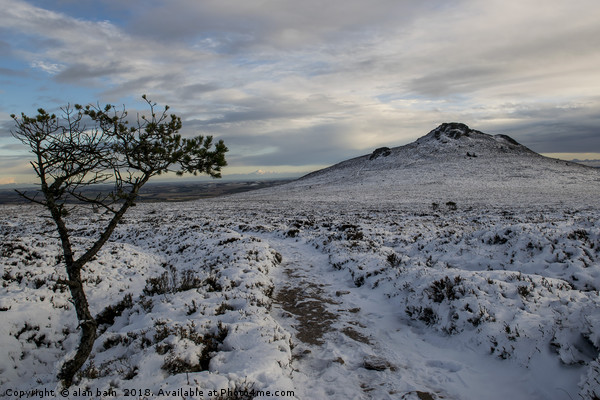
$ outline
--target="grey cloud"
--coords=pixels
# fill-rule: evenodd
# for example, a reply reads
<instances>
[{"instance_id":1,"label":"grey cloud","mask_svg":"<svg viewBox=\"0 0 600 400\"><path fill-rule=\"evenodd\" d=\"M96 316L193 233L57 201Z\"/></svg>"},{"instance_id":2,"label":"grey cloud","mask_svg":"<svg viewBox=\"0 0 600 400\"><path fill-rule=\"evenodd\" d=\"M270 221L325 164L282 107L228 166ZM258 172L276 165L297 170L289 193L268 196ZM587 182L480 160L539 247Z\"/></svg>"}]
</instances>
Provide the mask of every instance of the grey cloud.
<instances>
[{"instance_id":1,"label":"grey cloud","mask_svg":"<svg viewBox=\"0 0 600 400\"><path fill-rule=\"evenodd\" d=\"M0 160L0 168L4 168L8 169L9 168L14 167L15 164L19 163L23 163L29 159L30 157L25 155L21 156L14 156L6 155L1 157ZM31 168L28 163L29 168Z\"/></svg>"},{"instance_id":2,"label":"grey cloud","mask_svg":"<svg viewBox=\"0 0 600 400\"><path fill-rule=\"evenodd\" d=\"M155 97L155 93L175 93L176 98L182 100L188 100L192 99L191 93L192 89L185 84L185 77L177 72L157 71L152 74L143 73L134 78L125 80L118 85L110 86L101 92L100 97L107 99L107 101L116 102L123 98L132 96L136 99L140 98L142 94L147 94L149 98L164 105L163 100ZM166 103L172 105L171 103Z\"/></svg>"},{"instance_id":3,"label":"grey cloud","mask_svg":"<svg viewBox=\"0 0 600 400\"><path fill-rule=\"evenodd\" d=\"M94 83L97 78L108 77L127 71L129 67L121 65L117 62L110 62L105 65L91 65L76 63L70 65L57 74L55 76L55 81L63 83Z\"/></svg>"},{"instance_id":4,"label":"grey cloud","mask_svg":"<svg viewBox=\"0 0 600 400\"><path fill-rule=\"evenodd\" d=\"M302 117L306 117L311 114L304 110L285 109L281 108L277 109L271 109L258 106L246 111L237 111L225 112L222 116L201 121L201 125L206 126L257 121L265 121L273 119L286 119Z\"/></svg>"},{"instance_id":5,"label":"grey cloud","mask_svg":"<svg viewBox=\"0 0 600 400\"><path fill-rule=\"evenodd\" d=\"M0 75L3 75L13 77L24 77L28 76L27 72L24 71L5 68L0 67Z\"/></svg>"},{"instance_id":6,"label":"grey cloud","mask_svg":"<svg viewBox=\"0 0 600 400\"><path fill-rule=\"evenodd\" d=\"M422 72L417 72L407 85L408 90L419 95L441 97L462 94L472 94L478 91L513 85L526 85L538 81L553 81L553 76L562 79L569 74L571 69L578 69L578 64L583 63L592 49L595 53L599 43L595 45L584 36L571 33L572 37L566 40L558 35L539 39L532 38L530 42L527 38L508 46L493 46L489 49L484 46L475 46L467 48L440 48L438 54L432 54L429 59L417 60L418 65L422 66ZM600 38L600 28L593 34Z\"/></svg>"},{"instance_id":7,"label":"grey cloud","mask_svg":"<svg viewBox=\"0 0 600 400\"><path fill-rule=\"evenodd\" d=\"M178 92L182 99L190 100L198 97L206 93L215 91L219 89L219 85L211 83L199 83L195 84L184 85L179 88Z\"/></svg>"},{"instance_id":8,"label":"grey cloud","mask_svg":"<svg viewBox=\"0 0 600 400\"><path fill-rule=\"evenodd\" d=\"M534 4L522 4L514 8L509 5L503 7L502 2L491 2L488 7L469 7L468 1L450 11L455 13L445 18L443 14L436 14L423 18L422 23L409 32L408 48L403 55L413 63L413 68L408 67L407 80L407 89L418 95L437 97L465 94L471 95L479 91L486 91L511 85L522 88L506 94L521 97L525 93L531 94L535 82L553 81L549 87L565 84L563 77L576 74L597 65L600 45L600 26L590 15L594 2L583 2L572 6L555 2L540 12ZM523 12L517 15L509 13L516 8Z\"/></svg>"},{"instance_id":9,"label":"grey cloud","mask_svg":"<svg viewBox=\"0 0 600 400\"><path fill-rule=\"evenodd\" d=\"M0 138L3 137L11 137L12 135L11 131L14 127L14 121L11 119L7 120L0 120Z\"/></svg>"},{"instance_id":10,"label":"grey cloud","mask_svg":"<svg viewBox=\"0 0 600 400\"><path fill-rule=\"evenodd\" d=\"M597 111L600 101L595 104L576 107L524 107L506 115L507 119L500 128L494 128L490 133L502 133L507 134L538 153L585 152L600 152L600 115ZM485 121L481 121L484 126Z\"/></svg>"},{"instance_id":11,"label":"grey cloud","mask_svg":"<svg viewBox=\"0 0 600 400\"><path fill-rule=\"evenodd\" d=\"M256 165L271 166L284 165L299 166L313 164L331 164L365 153L363 151L350 148L345 141L346 131L345 127L336 125L318 125L304 129L292 129L288 131L279 131L251 138L240 136L226 136L226 142L231 148L252 146L259 154L261 149L270 148L276 150L266 154L253 155L251 151L247 154L239 154L232 158L232 162L244 165Z\"/></svg>"},{"instance_id":12,"label":"grey cloud","mask_svg":"<svg viewBox=\"0 0 600 400\"><path fill-rule=\"evenodd\" d=\"M342 2L313 0L290 2L268 0L260 3L237 0L225 2L217 0L196 1L188 0L154 2L154 7L148 5L136 16L131 26L132 31L139 35L150 36L158 40L199 40L211 38L206 44L224 49L233 48L239 49L243 46L266 46L276 48L285 48L316 44L327 39L348 39L354 32L377 31L385 26L401 24L412 18L420 12L427 11L443 1L417 2L405 0L377 0L366 2L359 0L347 0Z\"/></svg>"},{"instance_id":13,"label":"grey cloud","mask_svg":"<svg viewBox=\"0 0 600 400\"><path fill-rule=\"evenodd\" d=\"M408 86L408 89L420 95L438 97L472 92L483 86L489 86L491 82L499 82L505 74L500 68L493 66L460 66L456 68L440 66L437 69L412 80Z\"/></svg>"},{"instance_id":14,"label":"grey cloud","mask_svg":"<svg viewBox=\"0 0 600 400\"><path fill-rule=\"evenodd\" d=\"M6 173L12 176L16 175L20 175L33 177L34 173L29 161L31 160L31 155L15 156L9 156L3 155L0 159L0 169ZM35 181L34 178L30 180ZM25 183L24 181L19 183Z\"/></svg>"},{"instance_id":15,"label":"grey cloud","mask_svg":"<svg viewBox=\"0 0 600 400\"><path fill-rule=\"evenodd\" d=\"M538 153L560 153L597 152L600 147L600 130L597 125L590 124L590 121L579 121L561 120L553 119L555 120L535 121L531 122L526 120L521 122L509 123L502 127L502 131Z\"/></svg>"},{"instance_id":16,"label":"grey cloud","mask_svg":"<svg viewBox=\"0 0 600 400\"><path fill-rule=\"evenodd\" d=\"M7 55L12 52L12 50L11 46L8 42L1 40L0 41L0 52L6 56ZM9 32L4 32L4 29L0 28L0 34L6 34Z\"/></svg>"},{"instance_id":17,"label":"grey cloud","mask_svg":"<svg viewBox=\"0 0 600 400\"><path fill-rule=\"evenodd\" d=\"M222 112L220 117L213 118L201 121L195 121L196 124L205 126L256 121L265 121L273 119L286 119L316 117L320 115L326 115L331 112L343 109L348 110L348 106L343 106L335 103L335 101L323 95L314 95L304 99L283 98L279 96L273 95L268 98L255 97L241 101L233 102L229 105L235 109Z\"/></svg>"}]
</instances>

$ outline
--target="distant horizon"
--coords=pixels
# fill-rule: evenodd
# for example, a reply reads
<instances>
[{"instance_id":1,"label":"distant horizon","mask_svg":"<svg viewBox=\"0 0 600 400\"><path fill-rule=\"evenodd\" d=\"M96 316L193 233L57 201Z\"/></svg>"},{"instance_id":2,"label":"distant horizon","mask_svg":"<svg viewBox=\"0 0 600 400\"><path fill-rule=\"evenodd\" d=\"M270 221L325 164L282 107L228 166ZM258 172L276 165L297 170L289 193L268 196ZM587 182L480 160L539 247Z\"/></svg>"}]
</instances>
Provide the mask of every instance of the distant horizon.
<instances>
[{"instance_id":1,"label":"distant horizon","mask_svg":"<svg viewBox=\"0 0 600 400\"><path fill-rule=\"evenodd\" d=\"M150 180L146 185L159 184L195 183L193 182L204 183L234 182L275 181L297 179L313 171L307 171L309 172L298 174L268 174L264 175L244 174L236 174L224 175L220 178L213 178L206 176L195 176L191 175L181 176L158 176ZM31 187L39 185L39 182L32 182L17 183L19 182L0 183L0 190L7 188ZM111 185L111 183L99 183L95 185Z\"/></svg>"},{"instance_id":2,"label":"distant horizon","mask_svg":"<svg viewBox=\"0 0 600 400\"><path fill-rule=\"evenodd\" d=\"M320 168L299 173L278 173L270 171L260 174L258 170L248 174L225 174L220 178L213 178L206 176L195 176L191 175L177 176L160 176L156 177L147 183L147 185L158 184L174 184L183 183L238 182L265 181L294 180L302 177L316 171L327 168L345 160L341 160L332 164L323 166ZM565 153L548 153L544 154L538 153L542 156L576 163L588 166L594 168L600 168L600 159L591 159L561 158L557 156L567 154ZM11 189L18 189L21 187L30 187L39 185L39 183L32 182L30 183L0 183L0 190ZM112 185L109 183L102 183L98 185ZM358 155L357 157L368 155L369 153ZM396 148L402 146L392 146ZM577 153L571 155L575 157Z\"/></svg>"}]
</instances>

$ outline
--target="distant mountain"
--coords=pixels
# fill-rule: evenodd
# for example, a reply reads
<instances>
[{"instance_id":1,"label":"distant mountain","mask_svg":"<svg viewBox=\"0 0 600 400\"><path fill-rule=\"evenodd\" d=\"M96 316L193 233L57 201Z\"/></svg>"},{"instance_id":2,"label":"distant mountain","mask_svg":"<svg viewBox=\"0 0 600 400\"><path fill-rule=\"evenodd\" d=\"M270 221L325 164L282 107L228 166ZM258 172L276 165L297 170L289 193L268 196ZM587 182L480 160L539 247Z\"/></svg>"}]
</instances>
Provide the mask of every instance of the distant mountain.
<instances>
[{"instance_id":1,"label":"distant mountain","mask_svg":"<svg viewBox=\"0 0 600 400\"><path fill-rule=\"evenodd\" d=\"M504 135L493 136L471 129L466 125L461 123L444 123L416 141L407 145L390 149L386 147L376 149L373 153L339 163L331 167L308 174L300 179L309 179L321 176L328 175L333 178L334 174L343 170L355 176L363 176L366 171L392 171L397 172L398 169L413 169L419 166L426 169L438 170L441 164L449 168L449 162L462 170L469 169L479 160L489 165L491 161L514 161L518 158L542 157L508 136Z\"/></svg>"},{"instance_id":2,"label":"distant mountain","mask_svg":"<svg viewBox=\"0 0 600 400\"><path fill-rule=\"evenodd\" d=\"M567 205L579 207L597 206L600 198L600 170L575 163L541 156L507 135L491 135L472 129L461 123L444 123L414 142L403 146L391 148L384 147L376 149L370 154L348 160L309 174L289 184L251 194L253 196L269 196L280 199L304 197L312 201L325 201L340 200L375 203L389 203L422 205L451 202L496 206L510 205Z\"/></svg>"}]
</instances>

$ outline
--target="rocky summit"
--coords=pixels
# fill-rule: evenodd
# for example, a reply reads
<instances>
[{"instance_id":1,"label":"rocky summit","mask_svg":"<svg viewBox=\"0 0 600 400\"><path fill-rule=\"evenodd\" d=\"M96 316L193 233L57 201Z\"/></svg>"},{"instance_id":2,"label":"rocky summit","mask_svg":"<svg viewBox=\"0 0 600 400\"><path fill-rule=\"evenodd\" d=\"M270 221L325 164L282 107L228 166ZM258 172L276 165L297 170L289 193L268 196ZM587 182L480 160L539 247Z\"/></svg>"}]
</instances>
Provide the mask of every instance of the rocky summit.
<instances>
[{"instance_id":1,"label":"rocky summit","mask_svg":"<svg viewBox=\"0 0 600 400\"><path fill-rule=\"evenodd\" d=\"M430 151L434 153L441 151L449 155L453 152L459 151L458 155L462 155L459 150L472 148L471 155L475 150L491 155L495 153L501 154L512 153L517 153L533 155L537 154L511 137L503 134L497 135L491 135L470 128L466 125L462 123L451 122L442 124L419 139L415 143L421 152L425 152Z\"/></svg>"},{"instance_id":2,"label":"rocky summit","mask_svg":"<svg viewBox=\"0 0 600 400\"><path fill-rule=\"evenodd\" d=\"M466 137L468 138L477 137L495 140L499 142L504 142L509 145L516 146L525 147L509 136L501 134L493 136L470 128L466 125L462 123L450 122L452 123L443 123L424 137L429 137L431 134L436 140L458 139Z\"/></svg>"},{"instance_id":3,"label":"rocky summit","mask_svg":"<svg viewBox=\"0 0 600 400\"><path fill-rule=\"evenodd\" d=\"M481 132L470 129L468 126L462 123L457 123L453 122L451 123L444 123L432 131L436 139L439 140L443 137L454 139L458 139L465 136L468 137L471 133L482 134Z\"/></svg>"}]
</instances>

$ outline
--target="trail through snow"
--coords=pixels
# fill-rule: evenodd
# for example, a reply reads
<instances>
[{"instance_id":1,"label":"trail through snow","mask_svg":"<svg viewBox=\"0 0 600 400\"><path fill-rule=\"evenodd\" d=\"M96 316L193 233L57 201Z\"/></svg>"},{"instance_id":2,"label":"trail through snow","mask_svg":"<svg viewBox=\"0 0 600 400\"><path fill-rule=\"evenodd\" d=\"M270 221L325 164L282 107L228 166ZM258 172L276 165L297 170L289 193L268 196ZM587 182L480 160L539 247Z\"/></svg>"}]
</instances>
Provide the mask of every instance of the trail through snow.
<instances>
[{"instance_id":1,"label":"trail through snow","mask_svg":"<svg viewBox=\"0 0 600 400\"><path fill-rule=\"evenodd\" d=\"M160 398L182 398L176 392L192 385L204 390L255 388L272 394L257 395L256 399L356 399L469 400L474 399L559 400L596 397L600 322L597 293L600 240L597 211L493 212L486 210L443 210L434 215L363 207L302 204L223 203L216 207L182 204L170 210L141 205L125 223L120 224L114 239L86 271L91 303L97 312L107 309L119 310L113 322L107 323L77 387L99 389L138 387L155 394L168 389L172 394ZM63 273L57 262L58 240L44 234L46 220L36 208L5 207L6 220L1 225L0 261L4 269L0 310L4 322L0 334L0 396L10 389L30 390L56 387L54 367L77 342L76 318L69 310L68 294L56 283ZM86 244L94 227L84 209L73 223L79 244ZM200 364L207 339L211 349L208 369ZM214 398L207 393L190 398Z\"/></svg>"},{"instance_id":2,"label":"trail through snow","mask_svg":"<svg viewBox=\"0 0 600 400\"><path fill-rule=\"evenodd\" d=\"M326 398L331 399L468 399L477 394L486 393L487 399L544 399L561 398L565 394L560 392L561 382L545 382L537 388L531 382L540 382L541 371L533 380L533 372L523 374L522 368L511 368L510 362L497 360L491 357L484 362L474 349L457 347L447 339L407 325L403 319L401 310L379 292L356 286L347 274L332 267L327 255L300 239L261 235L262 239L283 256L282 266L272 273L276 290L273 312L275 319L287 330L293 334L293 379L298 399ZM558 364L557 360L540 355L539 365ZM573 377L565 376L565 382Z\"/></svg>"}]
</instances>

